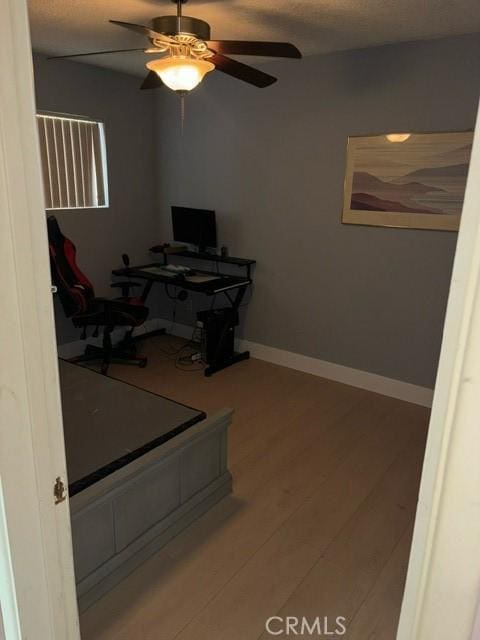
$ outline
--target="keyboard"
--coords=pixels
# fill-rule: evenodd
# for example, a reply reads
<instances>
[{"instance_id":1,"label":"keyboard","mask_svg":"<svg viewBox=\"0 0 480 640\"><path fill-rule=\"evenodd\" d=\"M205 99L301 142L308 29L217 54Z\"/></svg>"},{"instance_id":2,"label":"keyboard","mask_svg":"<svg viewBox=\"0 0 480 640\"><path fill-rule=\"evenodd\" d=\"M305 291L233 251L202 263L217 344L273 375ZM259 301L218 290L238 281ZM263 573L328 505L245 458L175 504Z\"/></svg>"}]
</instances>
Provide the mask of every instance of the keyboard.
<instances>
[{"instance_id":1,"label":"keyboard","mask_svg":"<svg viewBox=\"0 0 480 640\"><path fill-rule=\"evenodd\" d=\"M185 274L193 272L191 271L193 270L188 267L180 265L179 265L168 264L163 267L162 268L166 271L173 273L176 275L181 274Z\"/></svg>"}]
</instances>

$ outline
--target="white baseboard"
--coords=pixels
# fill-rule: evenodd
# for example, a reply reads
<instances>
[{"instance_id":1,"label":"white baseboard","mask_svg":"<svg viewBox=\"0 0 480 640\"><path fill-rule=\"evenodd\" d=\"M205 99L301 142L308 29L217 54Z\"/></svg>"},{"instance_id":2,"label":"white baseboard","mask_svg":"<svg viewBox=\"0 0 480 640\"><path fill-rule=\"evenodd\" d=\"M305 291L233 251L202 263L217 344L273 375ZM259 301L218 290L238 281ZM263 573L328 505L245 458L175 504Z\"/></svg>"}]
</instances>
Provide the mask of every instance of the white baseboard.
<instances>
[{"instance_id":1,"label":"white baseboard","mask_svg":"<svg viewBox=\"0 0 480 640\"><path fill-rule=\"evenodd\" d=\"M356 369L268 346L246 340L240 340L238 350L249 350L252 357L269 362L342 383L427 407L431 407L433 396L433 389L382 376L361 370Z\"/></svg>"},{"instance_id":2,"label":"white baseboard","mask_svg":"<svg viewBox=\"0 0 480 640\"><path fill-rule=\"evenodd\" d=\"M236 348L241 351L249 350L252 357L272 363L377 393L427 407L431 407L433 396L433 389L420 386L368 372L351 368L341 365L246 340L237 340ZM135 336L165 327L171 334L188 339L192 336L193 327L177 323L172 326L165 320L158 318L149 320L133 332ZM58 346L58 352L61 357L68 358L81 354L84 350L86 341L80 340ZM124 329L116 329L112 335L114 341L121 339L124 333ZM93 344L101 344L101 338L87 340Z\"/></svg>"}]
</instances>

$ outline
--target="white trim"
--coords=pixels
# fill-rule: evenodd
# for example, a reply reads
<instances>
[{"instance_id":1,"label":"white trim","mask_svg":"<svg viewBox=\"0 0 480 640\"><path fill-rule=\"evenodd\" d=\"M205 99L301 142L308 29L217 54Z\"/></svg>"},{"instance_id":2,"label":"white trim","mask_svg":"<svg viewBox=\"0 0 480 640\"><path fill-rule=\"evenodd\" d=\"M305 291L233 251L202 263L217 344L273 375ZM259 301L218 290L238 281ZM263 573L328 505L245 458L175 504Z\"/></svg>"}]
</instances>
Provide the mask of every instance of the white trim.
<instances>
[{"instance_id":1,"label":"white trim","mask_svg":"<svg viewBox=\"0 0 480 640\"><path fill-rule=\"evenodd\" d=\"M0 441L0 468L10 559L22 638L57 640L79 640L79 633L68 499L55 506L53 489L57 476L67 482L51 291L51 284L38 137L35 114L33 73L26 0L3 0L0 4L1 37L0 42L0 201L0 265L4 281L2 307L6 312L0 313L0 341L2 352L0 367Z\"/></svg>"},{"instance_id":2,"label":"white trim","mask_svg":"<svg viewBox=\"0 0 480 640\"><path fill-rule=\"evenodd\" d=\"M478 607L477 605L477 610L475 622L474 627L470 640L479 640L480 636L480 602Z\"/></svg>"},{"instance_id":3,"label":"white trim","mask_svg":"<svg viewBox=\"0 0 480 640\"><path fill-rule=\"evenodd\" d=\"M448 303L444 333L430 424L408 573L397 636L397 640L437 640L468 640L474 627L480 592L480 512L479 503L480 469L478 462L480 440L478 400L480 393L480 116L479 111Z\"/></svg>"},{"instance_id":4,"label":"white trim","mask_svg":"<svg viewBox=\"0 0 480 640\"><path fill-rule=\"evenodd\" d=\"M75 211L88 210L105 209L109 209L109 203L105 205L79 206L77 207L73 206L69 207L45 207L45 211L60 211L64 212Z\"/></svg>"},{"instance_id":5,"label":"white trim","mask_svg":"<svg viewBox=\"0 0 480 640\"><path fill-rule=\"evenodd\" d=\"M174 323L173 326L170 322L170 325L166 326L167 332L175 336L181 337L187 339L191 338L195 327L191 325L186 325L178 323ZM165 325L165 322L162 323Z\"/></svg>"},{"instance_id":6,"label":"white trim","mask_svg":"<svg viewBox=\"0 0 480 640\"><path fill-rule=\"evenodd\" d=\"M249 350L252 357L338 382L427 407L431 406L433 395L433 389L416 385L365 371L352 368L315 358L245 340L240 340L238 350Z\"/></svg>"},{"instance_id":7,"label":"white trim","mask_svg":"<svg viewBox=\"0 0 480 640\"><path fill-rule=\"evenodd\" d=\"M37 118L41 117L56 120L62 120L69 121L73 120L89 124L96 123L104 123L104 120L99 118L91 118L83 116L79 116L66 114L38 110L36 114Z\"/></svg>"},{"instance_id":8,"label":"white trim","mask_svg":"<svg viewBox=\"0 0 480 640\"><path fill-rule=\"evenodd\" d=\"M420 405L430 407L433 395L432 389L389 378L372 373L347 367L315 358L245 340L236 340L236 350L249 350L252 357L286 367L360 388ZM191 338L194 327L177 323L172 326L168 321L158 318L149 320L133 332L137 335L163 327L173 335L187 339ZM73 357L81 354L85 348L86 340L79 340L59 346L59 354L65 358ZM124 329L116 329L112 335L114 341L121 339ZM94 339L88 339L89 343L101 345L101 337Z\"/></svg>"},{"instance_id":9,"label":"white trim","mask_svg":"<svg viewBox=\"0 0 480 640\"><path fill-rule=\"evenodd\" d=\"M0 638L2 638L2 621L5 635L9 640L21 640L21 634L18 607L15 586L15 579L12 564L6 514L5 510L3 490L1 476L0 477Z\"/></svg>"}]
</instances>

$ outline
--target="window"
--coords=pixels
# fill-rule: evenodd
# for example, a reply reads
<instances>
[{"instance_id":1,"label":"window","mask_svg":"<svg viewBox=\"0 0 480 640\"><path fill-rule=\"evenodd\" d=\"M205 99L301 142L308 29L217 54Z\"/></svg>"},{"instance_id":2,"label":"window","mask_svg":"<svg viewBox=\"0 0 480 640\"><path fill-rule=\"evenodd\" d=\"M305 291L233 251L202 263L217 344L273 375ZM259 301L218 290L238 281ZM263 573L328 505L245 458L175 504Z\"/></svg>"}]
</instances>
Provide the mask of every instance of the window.
<instances>
[{"instance_id":1,"label":"window","mask_svg":"<svg viewBox=\"0 0 480 640\"><path fill-rule=\"evenodd\" d=\"M46 204L46 209L102 208L108 206L108 192L104 127L103 123L85 118L45 114L37 114Z\"/></svg>"}]
</instances>

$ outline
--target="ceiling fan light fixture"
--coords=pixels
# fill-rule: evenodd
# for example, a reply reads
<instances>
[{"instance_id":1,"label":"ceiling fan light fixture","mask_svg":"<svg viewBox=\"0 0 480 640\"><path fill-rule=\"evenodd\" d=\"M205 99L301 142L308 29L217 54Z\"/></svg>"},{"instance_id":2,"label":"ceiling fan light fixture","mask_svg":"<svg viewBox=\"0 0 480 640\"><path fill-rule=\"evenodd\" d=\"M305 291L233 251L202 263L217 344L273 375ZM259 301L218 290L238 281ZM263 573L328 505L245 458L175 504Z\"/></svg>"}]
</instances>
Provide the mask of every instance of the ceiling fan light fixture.
<instances>
[{"instance_id":1,"label":"ceiling fan light fixture","mask_svg":"<svg viewBox=\"0 0 480 640\"><path fill-rule=\"evenodd\" d=\"M180 92L188 92L195 88L203 79L206 74L215 69L215 65L206 60L201 59L172 56L171 57L150 61L145 65L150 70L155 72L166 86L175 91Z\"/></svg>"}]
</instances>

